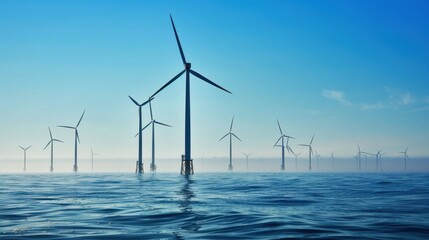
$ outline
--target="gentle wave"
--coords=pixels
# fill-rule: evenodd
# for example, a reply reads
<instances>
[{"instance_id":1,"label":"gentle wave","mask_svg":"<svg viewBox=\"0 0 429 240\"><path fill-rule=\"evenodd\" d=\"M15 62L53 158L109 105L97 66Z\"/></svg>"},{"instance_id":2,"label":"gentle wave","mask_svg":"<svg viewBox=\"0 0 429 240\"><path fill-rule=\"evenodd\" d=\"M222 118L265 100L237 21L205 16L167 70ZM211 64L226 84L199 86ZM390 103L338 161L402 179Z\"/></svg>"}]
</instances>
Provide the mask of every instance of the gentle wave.
<instances>
[{"instance_id":1,"label":"gentle wave","mask_svg":"<svg viewBox=\"0 0 429 240\"><path fill-rule=\"evenodd\" d=\"M238 173L200 174L186 177L175 174L158 173L141 175L127 174L22 174L0 175L0 239L61 239L68 238L91 239L122 238L127 239L228 239L232 238L243 239L315 238L324 239L429 239L429 174L291 174L287 173L255 174Z\"/></svg>"}]
</instances>

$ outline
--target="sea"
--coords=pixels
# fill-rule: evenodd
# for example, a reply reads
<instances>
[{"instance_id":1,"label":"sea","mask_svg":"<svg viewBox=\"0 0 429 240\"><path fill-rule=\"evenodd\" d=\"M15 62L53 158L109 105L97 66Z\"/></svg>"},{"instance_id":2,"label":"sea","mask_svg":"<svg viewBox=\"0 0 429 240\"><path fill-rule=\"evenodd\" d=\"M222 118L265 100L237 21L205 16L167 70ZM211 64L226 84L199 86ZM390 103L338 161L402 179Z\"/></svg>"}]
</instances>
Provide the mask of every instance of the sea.
<instances>
[{"instance_id":1,"label":"sea","mask_svg":"<svg viewBox=\"0 0 429 240\"><path fill-rule=\"evenodd\" d=\"M429 239L429 173L225 173L199 173L189 176L182 176L176 173L146 173L141 175L130 173L22 174L0 174L0 239L209 239L299 239L303 238L326 239Z\"/></svg>"}]
</instances>

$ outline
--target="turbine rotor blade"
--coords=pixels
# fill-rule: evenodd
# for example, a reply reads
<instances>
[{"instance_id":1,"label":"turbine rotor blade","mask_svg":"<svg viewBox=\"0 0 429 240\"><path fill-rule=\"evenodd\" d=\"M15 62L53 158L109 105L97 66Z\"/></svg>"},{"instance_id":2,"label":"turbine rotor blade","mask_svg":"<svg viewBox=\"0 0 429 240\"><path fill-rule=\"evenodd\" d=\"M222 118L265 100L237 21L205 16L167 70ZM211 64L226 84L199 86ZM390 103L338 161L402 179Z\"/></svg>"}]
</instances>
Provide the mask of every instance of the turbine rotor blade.
<instances>
[{"instance_id":1,"label":"turbine rotor blade","mask_svg":"<svg viewBox=\"0 0 429 240\"><path fill-rule=\"evenodd\" d=\"M228 133L222 137L218 142L219 142L231 133Z\"/></svg>"},{"instance_id":2,"label":"turbine rotor blade","mask_svg":"<svg viewBox=\"0 0 429 240\"><path fill-rule=\"evenodd\" d=\"M242 142L242 140L233 133L231 133L232 135L240 141Z\"/></svg>"},{"instance_id":3,"label":"turbine rotor blade","mask_svg":"<svg viewBox=\"0 0 429 240\"><path fill-rule=\"evenodd\" d=\"M80 140L79 135L77 129L75 130L76 132L76 136L79 143L80 145Z\"/></svg>"},{"instance_id":4,"label":"turbine rotor blade","mask_svg":"<svg viewBox=\"0 0 429 240\"><path fill-rule=\"evenodd\" d=\"M51 139L54 141L64 143L63 141L56 139Z\"/></svg>"},{"instance_id":5,"label":"turbine rotor blade","mask_svg":"<svg viewBox=\"0 0 429 240\"><path fill-rule=\"evenodd\" d=\"M84 115L86 110L85 109L81 116L76 126L76 129L78 127L81 122L82 119Z\"/></svg>"},{"instance_id":6,"label":"turbine rotor blade","mask_svg":"<svg viewBox=\"0 0 429 240\"><path fill-rule=\"evenodd\" d=\"M281 135L283 135L282 130L279 123L278 118L277 121L278 125Z\"/></svg>"},{"instance_id":7,"label":"turbine rotor blade","mask_svg":"<svg viewBox=\"0 0 429 240\"><path fill-rule=\"evenodd\" d=\"M138 106L140 106L140 104L130 96L128 97Z\"/></svg>"},{"instance_id":8,"label":"turbine rotor blade","mask_svg":"<svg viewBox=\"0 0 429 240\"><path fill-rule=\"evenodd\" d=\"M57 127L67 128L72 129L77 129L75 127L67 126L58 125Z\"/></svg>"},{"instance_id":9,"label":"turbine rotor blade","mask_svg":"<svg viewBox=\"0 0 429 240\"><path fill-rule=\"evenodd\" d=\"M45 150L49 145L50 144L54 141L52 140L50 141L49 141L45 147L42 149Z\"/></svg>"},{"instance_id":10,"label":"turbine rotor blade","mask_svg":"<svg viewBox=\"0 0 429 240\"><path fill-rule=\"evenodd\" d=\"M232 130L234 120L234 116L233 116L230 127L230 133Z\"/></svg>"},{"instance_id":11,"label":"turbine rotor blade","mask_svg":"<svg viewBox=\"0 0 429 240\"><path fill-rule=\"evenodd\" d=\"M313 136L311 140L309 145L311 145L314 139L314 135L315 137L314 133Z\"/></svg>"},{"instance_id":12,"label":"turbine rotor blade","mask_svg":"<svg viewBox=\"0 0 429 240\"><path fill-rule=\"evenodd\" d=\"M22 146L18 146L23 150L25 150Z\"/></svg>"},{"instance_id":13,"label":"turbine rotor blade","mask_svg":"<svg viewBox=\"0 0 429 240\"><path fill-rule=\"evenodd\" d=\"M274 145L274 146L278 144L277 143L281 140L282 136L279 137L279 138Z\"/></svg>"},{"instance_id":14,"label":"turbine rotor blade","mask_svg":"<svg viewBox=\"0 0 429 240\"><path fill-rule=\"evenodd\" d=\"M52 134L49 126L48 128L50 136L51 141L52 139Z\"/></svg>"},{"instance_id":15,"label":"turbine rotor blade","mask_svg":"<svg viewBox=\"0 0 429 240\"><path fill-rule=\"evenodd\" d=\"M157 91L150 97L154 97L154 96L165 88L173 82L183 74L186 70L182 70L181 72L174 77L164 85Z\"/></svg>"},{"instance_id":16,"label":"turbine rotor blade","mask_svg":"<svg viewBox=\"0 0 429 240\"><path fill-rule=\"evenodd\" d=\"M151 102L149 102L150 112L151 120L153 120L153 115L152 111Z\"/></svg>"},{"instance_id":17,"label":"turbine rotor blade","mask_svg":"<svg viewBox=\"0 0 429 240\"><path fill-rule=\"evenodd\" d=\"M190 73L204 81L218 88L231 94L232 94L231 92L222 87L208 79L202 75L198 73L197 72L190 69Z\"/></svg>"},{"instance_id":18,"label":"turbine rotor blade","mask_svg":"<svg viewBox=\"0 0 429 240\"><path fill-rule=\"evenodd\" d=\"M155 120L154 119L154 123L168 127L172 127L172 126L159 122Z\"/></svg>"},{"instance_id":19,"label":"turbine rotor blade","mask_svg":"<svg viewBox=\"0 0 429 240\"><path fill-rule=\"evenodd\" d=\"M183 51L178 35L175 27L174 22L170 13L170 18L173 28L175 35L176 40L178 45L182 60L183 64L186 64L186 61Z\"/></svg>"},{"instance_id":20,"label":"turbine rotor blade","mask_svg":"<svg viewBox=\"0 0 429 240\"><path fill-rule=\"evenodd\" d=\"M154 98L152 95L149 99L140 105L139 106L141 107L147 104L148 103L150 103Z\"/></svg>"}]
</instances>

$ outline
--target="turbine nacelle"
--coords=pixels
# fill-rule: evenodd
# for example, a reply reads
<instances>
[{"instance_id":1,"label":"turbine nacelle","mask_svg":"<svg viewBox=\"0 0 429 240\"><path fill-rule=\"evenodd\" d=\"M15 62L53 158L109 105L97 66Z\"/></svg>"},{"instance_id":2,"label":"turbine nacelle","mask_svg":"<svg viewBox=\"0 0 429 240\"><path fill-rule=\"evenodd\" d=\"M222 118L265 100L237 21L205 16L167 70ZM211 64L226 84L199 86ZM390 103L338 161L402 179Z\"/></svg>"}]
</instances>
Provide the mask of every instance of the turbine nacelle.
<instances>
[{"instance_id":1,"label":"turbine nacelle","mask_svg":"<svg viewBox=\"0 0 429 240\"><path fill-rule=\"evenodd\" d=\"M185 69L190 70L191 68L191 63L186 62L185 64L184 62L184 65Z\"/></svg>"}]
</instances>

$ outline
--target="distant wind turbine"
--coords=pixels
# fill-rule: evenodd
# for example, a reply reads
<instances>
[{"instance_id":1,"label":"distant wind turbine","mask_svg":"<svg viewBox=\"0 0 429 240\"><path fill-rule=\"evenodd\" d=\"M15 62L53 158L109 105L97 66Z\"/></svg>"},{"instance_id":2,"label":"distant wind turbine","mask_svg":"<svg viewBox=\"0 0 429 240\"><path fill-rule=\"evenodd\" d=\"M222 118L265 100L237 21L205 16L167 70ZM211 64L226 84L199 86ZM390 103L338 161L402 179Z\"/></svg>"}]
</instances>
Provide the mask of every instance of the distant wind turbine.
<instances>
[{"instance_id":1,"label":"distant wind turbine","mask_svg":"<svg viewBox=\"0 0 429 240\"><path fill-rule=\"evenodd\" d=\"M408 148L408 146L405 151L401 152L398 152L404 154L404 169L407 170L407 161L409 158L408 153L407 155Z\"/></svg>"},{"instance_id":2,"label":"distant wind turbine","mask_svg":"<svg viewBox=\"0 0 429 240\"><path fill-rule=\"evenodd\" d=\"M361 169L361 159L362 153L365 153L361 151L359 144L357 145L358 147L358 152L356 156L355 157L357 160L357 167L360 171Z\"/></svg>"},{"instance_id":3,"label":"distant wind turbine","mask_svg":"<svg viewBox=\"0 0 429 240\"><path fill-rule=\"evenodd\" d=\"M140 173L140 174L144 172L143 166L142 155L142 111L142 107L152 100L153 100L153 97L151 97L146 101L144 103L140 104L130 96L129 97L133 103L139 107L139 131L138 129L139 140L138 161L136 165L137 165L136 173Z\"/></svg>"},{"instance_id":4,"label":"distant wind turbine","mask_svg":"<svg viewBox=\"0 0 429 240\"><path fill-rule=\"evenodd\" d=\"M94 166L94 156L99 155L99 154L93 152L92 146L91 148L91 169L93 172Z\"/></svg>"},{"instance_id":5,"label":"distant wind turbine","mask_svg":"<svg viewBox=\"0 0 429 240\"><path fill-rule=\"evenodd\" d=\"M297 158L301 153L296 154L294 153L293 153L295 157L295 169L297 169Z\"/></svg>"},{"instance_id":6,"label":"distant wind turbine","mask_svg":"<svg viewBox=\"0 0 429 240\"><path fill-rule=\"evenodd\" d=\"M48 128L50 136L50 140L47 144L43 150L45 150L50 144L51 146L51 159L50 172L53 172L54 168L53 167L53 154L54 142L59 142L63 143L63 141L57 139L53 139L52 134L49 126Z\"/></svg>"},{"instance_id":7,"label":"distant wind turbine","mask_svg":"<svg viewBox=\"0 0 429 240\"><path fill-rule=\"evenodd\" d=\"M177 79L186 72L186 83L185 106L185 153L182 159L181 174L189 175L194 173L192 160L191 155L191 126L190 103L190 74L226 92L231 93L227 90L213 82L207 78L195 71L191 69L191 63L187 62L174 24L171 14L170 18L175 35L176 40L185 69L183 70L169 81L151 96L154 96L176 80Z\"/></svg>"},{"instance_id":8,"label":"distant wind turbine","mask_svg":"<svg viewBox=\"0 0 429 240\"><path fill-rule=\"evenodd\" d=\"M26 170L26 152L30 147L31 149L31 145L26 148L21 147L23 146L19 146L24 152L24 173Z\"/></svg>"},{"instance_id":9,"label":"distant wind turbine","mask_svg":"<svg viewBox=\"0 0 429 240\"><path fill-rule=\"evenodd\" d=\"M379 167L382 172L382 169L381 156L385 155L387 153L381 153L381 150L379 150L376 155L376 159Z\"/></svg>"},{"instance_id":10,"label":"distant wind turbine","mask_svg":"<svg viewBox=\"0 0 429 240\"><path fill-rule=\"evenodd\" d=\"M242 152L242 153L246 158L246 169L248 169L248 160L249 156L250 156L254 153L245 154L247 153Z\"/></svg>"},{"instance_id":11,"label":"distant wind turbine","mask_svg":"<svg viewBox=\"0 0 429 240\"><path fill-rule=\"evenodd\" d=\"M319 169L319 162L321 155L318 154L316 150L313 152L315 152L315 156L317 161L317 169Z\"/></svg>"},{"instance_id":12,"label":"distant wind turbine","mask_svg":"<svg viewBox=\"0 0 429 240\"><path fill-rule=\"evenodd\" d=\"M312 147L312 143L314 139L314 134L309 144L299 144L300 146L304 146L309 148L309 171L313 170L312 169L311 163L311 159L313 152Z\"/></svg>"},{"instance_id":13,"label":"distant wind turbine","mask_svg":"<svg viewBox=\"0 0 429 240\"><path fill-rule=\"evenodd\" d=\"M228 170L232 171L233 170L232 159L232 136L233 136L240 141L241 141L241 139L237 137L233 132L232 134L232 130L234 118L233 116L230 127L230 131L217 142L219 142L223 139L229 135L230 143L230 159L229 163Z\"/></svg>"},{"instance_id":14,"label":"distant wind turbine","mask_svg":"<svg viewBox=\"0 0 429 240\"><path fill-rule=\"evenodd\" d=\"M152 112L151 102L149 102L150 112L151 118L151 122L145 126L142 130L142 131L150 125L152 125L152 161L150 167L150 171L154 172L156 171L155 156L155 124L157 124L163 126L170 127L172 126L154 120Z\"/></svg>"},{"instance_id":15,"label":"distant wind turbine","mask_svg":"<svg viewBox=\"0 0 429 240\"><path fill-rule=\"evenodd\" d=\"M279 138L274 145L274 147L281 147L282 149L282 157L281 170L285 170L285 151L284 138L287 138L286 148L289 153L293 152L289 145L288 144L290 138L294 139L295 138L284 134L283 133L278 120L277 121L280 133L280 137ZM281 145L277 145L280 140L281 140Z\"/></svg>"},{"instance_id":16,"label":"distant wind turbine","mask_svg":"<svg viewBox=\"0 0 429 240\"><path fill-rule=\"evenodd\" d=\"M85 113L85 109L84 111L81 116L81 117L78 122L76 126L75 127L69 126L57 126L59 127L73 129L75 132L75 145L74 158L74 162L73 171L76 172L78 171L77 158L77 145L78 141L80 143L79 135L78 133L78 129L77 129Z\"/></svg>"},{"instance_id":17,"label":"distant wind turbine","mask_svg":"<svg viewBox=\"0 0 429 240\"><path fill-rule=\"evenodd\" d=\"M333 171L334 167L334 151L333 153L332 151L331 155L330 159L331 157L331 162L332 166L331 166Z\"/></svg>"}]
</instances>

